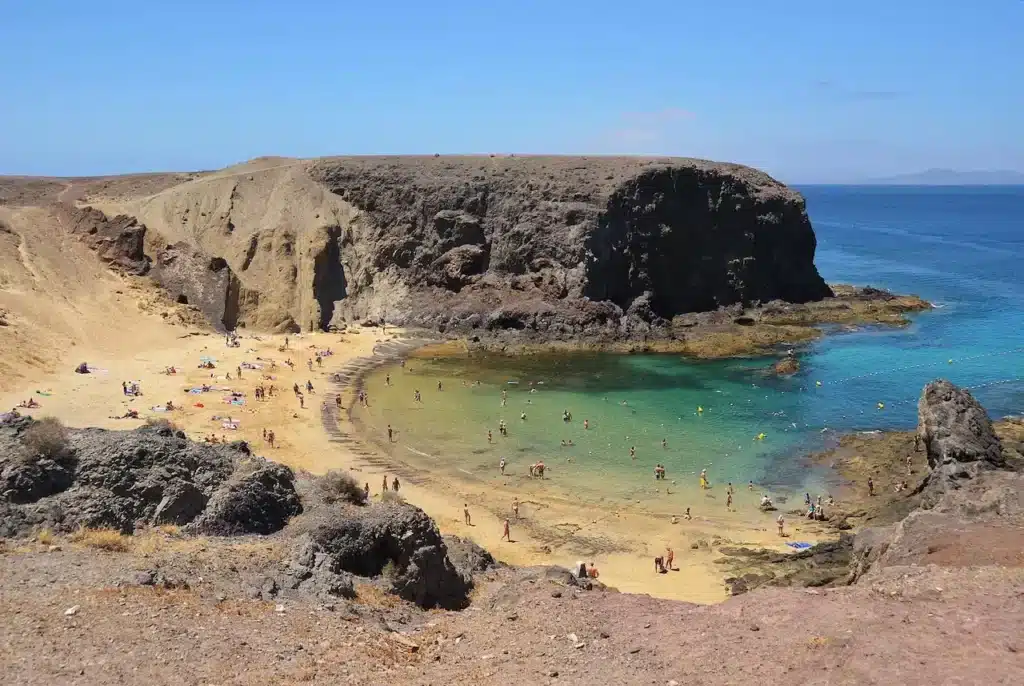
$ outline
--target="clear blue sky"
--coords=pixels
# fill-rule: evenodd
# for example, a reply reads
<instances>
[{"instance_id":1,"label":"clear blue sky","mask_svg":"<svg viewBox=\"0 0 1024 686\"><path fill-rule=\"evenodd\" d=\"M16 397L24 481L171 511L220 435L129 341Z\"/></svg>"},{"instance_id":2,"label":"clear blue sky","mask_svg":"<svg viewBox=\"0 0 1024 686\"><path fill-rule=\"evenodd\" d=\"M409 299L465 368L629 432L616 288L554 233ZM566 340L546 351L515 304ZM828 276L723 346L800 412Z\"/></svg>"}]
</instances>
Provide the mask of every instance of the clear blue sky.
<instances>
[{"instance_id":1,"label":"clear blue sky","mask_svg":"<svg viewBox=\"0 0 1024 686\"><path fill-rule=\"evenodd\" d=\"M376 2L333 0L176 0L167 2L6 0L0 18L0 173L71 175L219 167L257 156L398 153L649 153L697 156L754 164L790 182L840 181L937 167L1024 170L1024 3L1020 0L899 0L844 2L825 0L506 0L383 0Z\"/></svg>"}]
</instances>

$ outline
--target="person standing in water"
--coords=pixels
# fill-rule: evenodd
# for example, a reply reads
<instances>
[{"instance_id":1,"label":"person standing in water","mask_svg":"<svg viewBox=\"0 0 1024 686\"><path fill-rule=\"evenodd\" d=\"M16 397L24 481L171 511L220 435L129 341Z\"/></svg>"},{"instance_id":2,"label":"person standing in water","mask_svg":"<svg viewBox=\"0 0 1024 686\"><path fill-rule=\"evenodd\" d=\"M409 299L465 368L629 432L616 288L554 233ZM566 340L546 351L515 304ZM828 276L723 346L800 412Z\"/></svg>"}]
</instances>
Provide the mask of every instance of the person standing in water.
<instances>
[{"instance_id":1,"label":"person standing in water","mask_svg":"<svg viewBox=\"0 0 1024 686\"><path fill-rule=\"evenodd\" d=\"M382 486L382 493L386 493L388 490L388 479L386 473L383 477Z\"/></svg>"},{"instance_id":2,"label":"person standing in water","mask_svg":"<svg viewBox=\"0 0 1024 686\"><path fill-rule=\"evenodd\" d=\"M392 487L393 491L396 493L400 490L400 485L399 480L396 475L393 480Z\"/></svg>"},{"instance_id":3,"label":"person standing in water","mask_svg":"<svg viewBox=\"0 0 1024 686\"><path fill-rule=\"evenodd\" d=\"M492 432L489 428L487 431L487 440L489 444L493 443L493 437Z\"/></svg>"},{"instance_id":4,"label":"person standing in water","mask_svg":"<svg viewBox=\"0 0 1024 686\"><path fill-rule=\"evenodd\" d=\"M437 383L437 389L438 391L442 391L442 382L439 380Z\"/></svg>"},{"instance_id":5,"label":"person standing in water","mask_svg":"<svg viewBox=\"0 0 1024 686\"><path fill-rule=\"evenodd\" d=\"M630 451L629 450L631 459L635 460L636 458L636 451L635 446L631 446Z\"/></svg>"},{"instance_id":6,"label":"person standing in water","mask_svg":"<svg viewBox=\"0 0 1024 686\"><path fill-rule=\"evenodd\" d=\"M778 535L781 536L785 536L784 529L785 520L783 514L780 513L777 519Z\"/></svg>"},{"instance_id":7,"label":"person standing in water","mask_svg":"<svg viewBox=\"0 0 1024 686\"><path fill-rule=\"evenodd\" d=\"M506 460L502 457L499 462L499 470L501 475L505 475Z\"/></svg>"}]
</instances>

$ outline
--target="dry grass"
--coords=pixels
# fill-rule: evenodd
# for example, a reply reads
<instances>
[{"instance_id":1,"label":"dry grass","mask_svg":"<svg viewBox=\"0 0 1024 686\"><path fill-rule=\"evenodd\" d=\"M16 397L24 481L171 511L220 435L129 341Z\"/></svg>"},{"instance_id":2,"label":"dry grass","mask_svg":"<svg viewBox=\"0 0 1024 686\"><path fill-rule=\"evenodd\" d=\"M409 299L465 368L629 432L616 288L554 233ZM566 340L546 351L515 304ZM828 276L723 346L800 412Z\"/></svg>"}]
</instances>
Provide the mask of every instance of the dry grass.
<instances>
[{"instance_id":1,"label":"dry grass","mask_svg":"<svg viewBox=\"0 0 1024 686\"><path fill-rule=\"evenodd\" d=\"M170 420L162 417L147 417L145 420L145 426L150 428L159 429L168 429L174 431L178 431L178 426Z\"/></svg>"},{"instance_id":2,"label":"dry grass","mask_svg":"<svg viewBox=\"0 0 1024 686\"><path fill-rule=\"evenodd\" d=\"M403 504L406 502L404 497L398 493L393 491L386 491L381 494L381 503L398 504Z\"/></svg>"},{"instance_id":3,"label":"dry grass","mask_svg":"<svg viewBox=\"0 0 1024 686\"><path fill-rule=\"evenodd\" d=\"M356 597L353 602L363 605L371 607L396 608L404 605L404 601L396 595L387 592L378 586L367 583L355 583Z\"/></svg>"},{"instance_id":4,"label":"dry grass","mask_svg":"<svg viewBox=\"0 0 1024 686\"><path fill-rule=\"evenodd\" d=\"M82 528L75 532L70 537L71 542L87 547L112 552L128 552L132 547L132 538L112 529L100 529Z\"/></svg>"},{"instance_id":5,"label":"dry grass","mask_svg":"<svg viewBox=\"0 0 1024 686\"><path fill-rule=\"evenodd\" d=\"M50 529L44 529L39 531L36 537L36 539L40 544L45 545L51 545L54 543L55 539L54 535Z\"/></svg>"}]
</instances>

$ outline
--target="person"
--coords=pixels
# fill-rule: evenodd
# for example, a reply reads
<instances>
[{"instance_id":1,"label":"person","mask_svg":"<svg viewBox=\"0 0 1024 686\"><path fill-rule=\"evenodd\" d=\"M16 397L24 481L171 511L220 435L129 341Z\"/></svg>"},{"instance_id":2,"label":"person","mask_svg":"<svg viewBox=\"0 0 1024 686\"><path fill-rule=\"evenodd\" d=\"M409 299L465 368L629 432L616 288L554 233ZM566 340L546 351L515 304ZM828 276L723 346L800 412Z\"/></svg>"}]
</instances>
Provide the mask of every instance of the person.
<instances>
[{"instance_id":1,"label":"person","mask_svg":"<svg viewBox=\"0 0 1024 686\"><path fill-rule=\"evenodd\" d=\"M468 508L468 503L464 505L464 521L467 526L472 526L471 521L471 517L470 512Z\"/></svg>"},{"instance_id":2,"label":"person","mask_svg":"<svg viewBox=\"0 0 1024 686\"><path fill-rule=\"evenodd\" d=\"M510 523L508 519L505 519L503 523L503 530L502 539L511 542L510 533Z\"/></svg>"},{"instance_id":3,"label":"person","mask_svg":"<svg viewBox=\"0 0 1024 686\"><path fill-rule=\"evenodd\" d=\"M310 380L307 380L306 384L306 388L307 392L312 393L314 392L314 388L313 385Z\"/></svg>"},{"instance_id":4,"label":"person","mask_svg":"<svg viewBox=\"0 0 1024 686\"><path fill-rule=\"evenodd\" d=\"M727 487L727 493L730 495L734 494L734 488L731 482L728 482Z\"/></svg>"},{"instance_id":5,"label":"person","mask_svg":"<svg viewBox=\"0 0 1024 686\"><path fill-rule=\"evenodd\" d=\"M309 371L312 371L312 361L313 360L309 359L307 361L307 366Z\"/></svg>"},{"instance_id":6,"label":"person","mask_svg":"<svg viewBox=\"0 0 1024 686\"><path fill-rule=\"evenodd\" d=\"M636 451L635 446L631 446L629 453L630 452L631 459L636 459Z\"/></svg>"},{"instance_id":7,"label":"person","mask_svg":"<svg viewBox=\"0 0 1024 686\"><path fill-rule=\"evenodd\" d=\"M783 514L780 513L777 519L778 535L781 536L785 536L784 532L784 528L785 520Z\"/></svg>"},{"instance_id":8,"label":"person","mask_svg":"<svg viewBox=\"0 0 1024 686\"><path fill-rule=\"evenodd\" d=\"M516 519L518 519L520 510L520 504L517 497L513 500L512 508L513 512Z\"/></svg>"},{"instance_id":9,"label":"person","mask_svg":"<svg viewBox=\"0 0 1024 686\"><path fill-rule=\"evenodd\" d=\"M587 568L584 562L578 560L577 565L577 577L581 579L587 578L588 574Z\"/></svg>"},{"instance_id":10,"label":"person","mask_svg":"<svg viewBox=\"0 0 1024 686\"><path fill-rule=\"evenodd\" d=\"M754 484L752 480L751 479L748 483L748 491L753 491L754 489Z\"/></svg>"},{"instance_id":11,"label":"person","mask_svg":"<svg viewBox=\"0 0 1024 686\"><path fill-rule=\"evenodd\" d=\"M502 457L499 462L499 471L502 476L505 472L506 462L505 458Z\"/></svg>"},{"instance_id":12,"label":"person","mask_svg":"<svg viewBox=\"0 0 1024 686\"><path fill-rule=\"evenodd\" d=\"M386 475L386 473L383 477L382 486L382 493L386 493L388 490L388 479Z\"/></svg>"},{"instance_id":13,"label":"person","mask_svg":"<svg viewBox=\"0 0 1024 686\"><path fill-rule=\"evenodd\" d=\"M335 398L336 408L341 409L342 407L342 401L341 396L339 393Z\"/></svg>"},{"instance_id":14,"label":"person","mask_svg":"<svg viewBox=\"0 0 1024 686\"><path fill-rule=\"evenodd\" d=\"M393 441L393 429L389 423L387 426L387 431L389 442L390 443L394 442Z\"/></svg>"},{"instance_id":15,"label":"person","mask_svg":"<svg viewBox=\"0 0 1024 686\"><path fill-rule=\"evenodd\" d=\"M299 396L300 408L304 410L304 395L300 394Z\"/></svg>"},{"instance_id":16,"label":"person","mask_svg":"<svg viewBox=\"0 0 1024 686\"><path fill-rule=\"evenodd\" d=\"M587 576L592 579L597 579L599 576L599 572L593 562L590 562L587 571Z\"/></svg>"},{"instance_id":17,"label":"person","mask_svg":"<svg viewBox=\"0 0 1024 686\"><path fill-rule=\"evenodd\" d=\"M417 388L414 392L414 398L415 402L422 402L420 392Z\"/></svg>"},{"instance_id":18,"label":"person","mask_svg":"<svg viewBox=\"0 0 1024 686\"><path fill-rule=\"evenodd\" d=\"M387 374L385 378L385 382L386 386L390 386L391 384L391 379L390 374Z\"/></svg>"},{"instance_id":19,"label":"person","mask_svg":"<svg viewBox=\"0 0 1024 686\"><path fill-rule=\"evenodd\" d=\"M669 570L673 570L674 552L671 547L667 547L666 552L666 565Z\"/></svg>"},{"instance_id":20,"label":"person","mask_svg":"<svg viewBox=\"0 0 1024 686\"><path fill-rule=\"evenodd\" d=\"M906 459L907 474L909 475L912 474L912 469L913 457L912 455L908 455Z\"/></svg>"},{"instance_id":21,"label":"person","mask_svg":"<svg viewBox=\"0 0 1024 686\"><path fill-rule=\"evenodd\" d=\"M664 563L664 559L661 555L654 558L654 566L656 573L667 573Z\"/></svg>"},{"instance_id":22,"label":"person","mask_svg":"<svg viewBox=\"0 0 1024 686\"><path fill-rule=\"evenodd\" d=\"M399 479L396 475L393 479L392 486L393 491L396 493L399 491L400 487Z\"/></svg>"},{"instance_id":23,"label":"person","mask_svg":"<svg viewBox=\"0 0 1024 686\"><path fill-rule=\"evenodd\" d=\"M128 391L127 382L123 381L122 382L122 387L123 395L127 396L129 394Z\"/></svg>"},{"instance_id":24,"label":"person","mask_svg":"<svg viewBox=\"0 0 1024 686\"><path fill-rule=\"evenodd\" d=\"M732 492L730 491L731 492L727 492L727 510L731 509L732 508L733 498Z\"/></svg>"},{"instance_id":25,"label":"person","mask_svg":"<svg viewBox=\"0 0 1024 686\"><path fill-rule=\"evenodd\" d=\"M319 355L316 356L316 360L318 367L318 368L322 368L322 357Z\"/></svg>"},{"instance_id":26,"label":"person","mask_svg":"<svg viewBox=\"0 0 1024 686\"><path fill-rule=\"evenodd\" d=\"M297 397L300 393L300 390L298 385L297 382L293 384L293 392Z\"/></svg>"},{"instance_id":27,"label":"person","mask_svg":"<svg viewBox=\"0 0 1024 686\"><path fill-rule=\"evenodd\" d=\"M364 490L364 500L368 500L370 496L370 487L368 482L365 482L363 492Z\"/></svg>"},{"instance_id":28,"label":"person","mask_svg":"<svg viewBox=\"0 0 1024 686\"><path fill-rule=\"evenodd\" d=\"M810 505L811 501L811 499L809 493L805 492L805 506Z\"/></svg>"},{"instance_id":29,"label":"person","mask_svg":"<svg viewBox=\"0 0 1024 686\"><path fill-rule=\"evenodd\" d=\"M442 391L442 382L439 380L437 383L437 389L438 391Z\"/></svg>"},{"instance_id":30,"label":"person","mask_svg":"<svg viewBox=\"0 0 1024 686\"><path fill-rule=\"evenodd\" d=\"M521 420L525 421L526 419L526 414L524 411L520 416Z\"/></svg>"},{"instance_id":31,"label":"person","mask_svg":"<svg viewBox=\"0 0 1024 686\"><path fill-rule=\"evenodd\" d=\"M267 441L271 447L271 448L275 448L275 434L272 430L267 432Z\"/></svg>"},{"instance_id":32,"label":"person","mask_svg":"<svg viewBox=\"0 0 1024 686\"><path fill-rule=\"evenodd\" d=\"M868 477L867 481L867 485L869 494L869 496L873 496L874 494L874 483L872 478Z\"/></svg>"},{"instance_id":33,"label":"person","mask_svg":"<svg viewBox=\"0 0 1024 686\"><path fill-rule=\"evenodd\" d=\"M239 365L236 369L238 379L242 379L242 369Z\"/></svg>"},{"instance_id":34,"label":"person","mask_svg":"<svg viewBox=\"0 0 1024 686\"><path fill-rule=\"evenodd\" d=\"M493 437L492 432L489 428L487 431L487 440L489 444L493 442Z\"/></svg>"},{"instance_id":35,"label":"person","mask_svg":"<svg viewBox=\"0 0 1024 686\"><path fill-rule=\"evenodd\" d=\"M661 442L663 450L667 448L667 439L663 438Z\"/></svg>"},{"instance_id":36,"label":"person","mask_svg":"<svg viewBox=\"0 0 1024 686\"><path fill-rule=\"evenodd\" d=\"M262 436L265 441L267 438L267 432L266 428L263 428L262 432Z\"/></svg>"},{"instance_id":37,"label":"person","mask_svg":"<svg viewBox=\"0 0 1024 686\"><path fill-rule=\"evenodd\" d=\"M586 419L584 421L584 429L587 430L589 429L589 421L590 420Z\"/></svg>"},{"instance_id":38,"label":"person","mask_svg":"<svg viewBox=\"0 0 1024 686\"><path fill-rule=\"evenodd\" d=\"M690 520L692 519L690 508L691 507L687 507L684 516L685 519Z\"/></svg>"}]
</instances>

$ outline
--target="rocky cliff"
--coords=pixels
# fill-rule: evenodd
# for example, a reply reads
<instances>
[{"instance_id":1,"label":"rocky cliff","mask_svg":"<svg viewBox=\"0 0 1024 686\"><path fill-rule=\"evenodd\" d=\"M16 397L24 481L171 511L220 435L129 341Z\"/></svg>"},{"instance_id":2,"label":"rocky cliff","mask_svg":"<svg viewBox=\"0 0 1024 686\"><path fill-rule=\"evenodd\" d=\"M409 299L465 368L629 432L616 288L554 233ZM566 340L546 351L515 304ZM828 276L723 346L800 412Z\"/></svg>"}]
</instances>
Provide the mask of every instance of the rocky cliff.
<instances>
[{"instance_id":1,"label":"rocky cliff","mask_svg":"<svg viewBox=\"0 0 1024 686\"><path fill-rule=\"evenodd\" d=\"M237 324L272 329L321 328L369 319L457 332L516 329L550 338L631 336L662 324L681 313L713 310L722 306L779 300L806 303L832 294L814 267L815 238L800 195L761 172L742 166L687 159L547 157L437 157L327 158L308 162L269 160L198 177L140 199L85 194L83 201L108 213L129 215L150 229L145 242L150 253L172 244L224 260L236 280Z\"/></svg>"}]
</instances>

